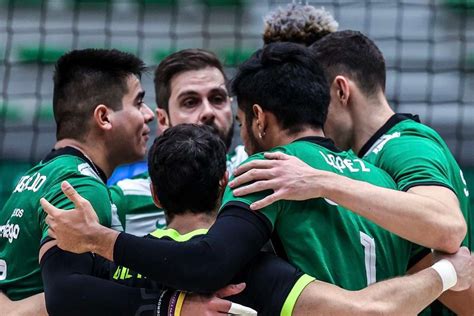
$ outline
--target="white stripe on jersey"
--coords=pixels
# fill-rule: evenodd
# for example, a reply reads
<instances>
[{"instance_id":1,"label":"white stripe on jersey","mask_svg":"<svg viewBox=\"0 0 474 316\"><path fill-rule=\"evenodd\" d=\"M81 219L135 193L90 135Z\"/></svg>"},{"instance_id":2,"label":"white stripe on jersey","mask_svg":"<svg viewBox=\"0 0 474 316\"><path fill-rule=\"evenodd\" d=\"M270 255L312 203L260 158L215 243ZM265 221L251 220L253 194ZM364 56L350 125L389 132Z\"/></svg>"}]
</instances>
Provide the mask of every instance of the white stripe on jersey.
<instances>
[{"instance_id":1,"label":"white stripe on jersey","mask_svg":"<svg viewBox=\"0 0 474 316\"><path fill-rule=\"evenodd\" d=\"M151 198L150 186L150 182L149 178L145 179L125 179L118 182L117 185L121 188L124 195L133 195L150 196Z\"/></svg>"}]
</instances>

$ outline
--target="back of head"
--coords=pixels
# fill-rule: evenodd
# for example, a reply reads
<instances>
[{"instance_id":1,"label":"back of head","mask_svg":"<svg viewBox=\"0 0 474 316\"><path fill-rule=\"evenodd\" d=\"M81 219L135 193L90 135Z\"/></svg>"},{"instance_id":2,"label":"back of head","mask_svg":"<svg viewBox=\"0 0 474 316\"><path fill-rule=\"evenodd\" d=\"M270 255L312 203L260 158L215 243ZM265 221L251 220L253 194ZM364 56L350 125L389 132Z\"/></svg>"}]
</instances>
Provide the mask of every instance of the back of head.
<instances>
[{"instance_id":1,"label":"back of head","mask_svg":"<svg viewBox=\"0 0 474 316\"><path fill-rule=\"evenodd\" d=\"M265 26L263 34L264 43L267 44L274 42L293 42L309 46L321 38L330 33L337 31L338 24L329 12L322 8L318 9L309 5L289 4L286 8L278 8L267 15L264 20Z\"/></svg>"},{"instance_id":2,"label":"back of head","mask_svg":"<svg viewBox=\"0 0 474 316\"><path fill-rule=\"evenodd\" d=\"M356 82L359 88L368 96L372 95L380 91L384 91L386 78L385 61L383 55L374 42L358 31L347 30L333 33L326 36L310 47L315 52L318 59L326 72L329 82L332 82L337 75L346 75Z\"/></svg>"},{"instance_id":3,"label":"back of head","mask_svg":"<svg viewBox=\"0 0 474 316\"><path fill-rule=\"evenodd\" d=\"M308 48L298 44L286 42L272 43L259 50L239 67L237 74L232 83L232 89L237 98L239 107L245 114L248 122L252 122L253 116L252 106L257 103L262 109L271 112L276 116L281 128L287 130L290 134L300 132L304 127L321 128L325 121L329 104L329 90L325 76L314 55Z\"/></svg>"},{"instance_id":4,"label":"back of head","mask_svg":"<svg viewBox=\"0 0 474 316\"><path fill-rule=\"evenodd\" d=\"M168 101L171 95L171 82L174 76L184 72L204 69L210 67L217 68L223 75L226 78L222 64L214 53L201 49L185 49L172 54L162 60L156 69L154 79L156 103L159 108L162 108L167 111L169 106Z\"/></svg>"},{"instance_id":5,"label":"back of head","mask_svg":"<svg viewBox=\"0 0 474 316\"><path fill-rule=\"evenodd\" d=\"M156 194L167 215L170 220L173 216L189 211L193 213L211 213L216 210L220 196L219 182L224 177L226 170L226 148L223 142L208 125L180 124L165 130L163 134L157 137L149 152L148 161L149 174Z\"/></svg>"},{"instance_id":6,"label":"back of head","mask_svg":"<svg viewBox=\"0 0 474 316\"><path fill-rule=\"evenodd\" d=\"M96 49L73 50L64 55L57 61L54 76L53 110L57 128L57 139L71 138L81 140L89 129L88 123L97 105L103 104L114 110L121 109L123 96L128 92L127 79L131 74L140 77L145 67L143 61L131 54L116 50Z\"/></svg>"}]
</instances>

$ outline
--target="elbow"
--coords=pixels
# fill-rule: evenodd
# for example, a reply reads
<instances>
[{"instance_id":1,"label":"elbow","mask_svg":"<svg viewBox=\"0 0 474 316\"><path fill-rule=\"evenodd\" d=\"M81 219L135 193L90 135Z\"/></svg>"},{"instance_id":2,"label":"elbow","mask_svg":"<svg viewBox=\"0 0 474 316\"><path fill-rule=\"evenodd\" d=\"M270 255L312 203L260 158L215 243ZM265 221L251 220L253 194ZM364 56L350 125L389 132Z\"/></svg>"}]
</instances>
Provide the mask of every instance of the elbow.
<instances>
[{"instance_id":1,"label":"elbow","mask_svg":"<svg viewBox=\"0 0 474 316\"><path fill-rule=\"evenodd\" d=\"M456 253L459 249L459 248L463 241L467 233L467 225L464 219L462 217L460 220L452 221L449 227L444 234L440 235L439 239L438 244L437 250L443 251L447 253Z\"/></svg>"},{"instance_id":2,"label":"elbow","mask_svg":"<svg viewBox=\"0 0 474 316\"><path fill-rule=\"evenodd\" d=\"M45 301L46 307L48 314L52 316L63 315L70 315L71 307L68 302L71 298L69 291L69 286L66 284L62 284L58 282L59 284L52 285L45 289Z\"/></svg>"}]
</instances>

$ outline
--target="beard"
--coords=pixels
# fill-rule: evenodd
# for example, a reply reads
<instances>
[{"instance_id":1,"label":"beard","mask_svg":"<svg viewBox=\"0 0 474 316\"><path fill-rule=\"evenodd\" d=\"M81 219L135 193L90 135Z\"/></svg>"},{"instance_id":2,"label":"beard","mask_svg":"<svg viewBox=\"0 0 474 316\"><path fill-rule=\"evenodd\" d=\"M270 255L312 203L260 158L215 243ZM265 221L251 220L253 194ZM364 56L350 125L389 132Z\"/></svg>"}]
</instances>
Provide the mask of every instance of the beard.
<instances>
[{"instance_id":1,"label":"beard","mask_svg":"<svg viewBox=\"0 0 474 316\"><path fill-rule=\"evenodd\" d=\"M224 143L226 147L226 150L229 151L232 144L234 130L235 122L233 121L228 131L227 132L219 130L215 124L214 123L206 124L206 125L211 127L213 131Z\"/></svg>"},{"instance_id":2,"label":"beard","mask_svg":"<svg viewBox=\"0 0 474 316\"><path fill-rule=\"evenodd\" d=\"M232 144L235 123L233 120L232 123L228 131L227 132L220 130L219 129L214 123L214 122L207 123L204 125L210 126L214 134L218 136L224 143L227 151L229 151ZM170 122L170 127L176 126Z\"/></svg>"}]
</instances>

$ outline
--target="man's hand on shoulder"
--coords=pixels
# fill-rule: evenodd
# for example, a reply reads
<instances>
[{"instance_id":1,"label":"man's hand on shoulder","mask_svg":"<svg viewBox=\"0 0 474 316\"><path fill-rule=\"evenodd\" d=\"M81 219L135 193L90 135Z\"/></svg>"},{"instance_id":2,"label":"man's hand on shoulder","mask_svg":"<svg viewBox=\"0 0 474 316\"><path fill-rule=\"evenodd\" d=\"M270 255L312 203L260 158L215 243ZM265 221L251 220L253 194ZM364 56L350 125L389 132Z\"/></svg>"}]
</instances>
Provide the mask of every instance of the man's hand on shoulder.
<instances>
[{"instance_id":1,"label":"man's hand on shoulder","mask_svg":"<svg viewBox=\"0 0 474 316\"><path fill-rule=\"evenodd\" d=\"M234 196L244 196L253 193L266 190L273 190L273 193L251 205L251 209L255 210L263 208L279 200L304 200L321 197L323 193L323 179L327 178L331 173L313 168L296 157L279 152L264 153L265 160L253 160L238 167L234 173L235 179L228 184L233 190Z\"/></svg>"},{"instance_id":2,"label":"man's hand on shoulder","mask_svg":"<svg viewBox=\"0 0 474 316\"><path fill-rule=\"evenodd\" d=\"M48 215L46 218L46 222L49 226L48 234L53 238L57 240L57 245L64 250L76 253L82 253L94 250L94 243L93 238L96 234L95 232L103 228L99 223L97 216L89 201L83 199L68 182L64 181L60 186L65 195L74 203L75 209L66 211L57 208L43 198L39 200L44 210Z\"/></svg>"}]
</instances>

